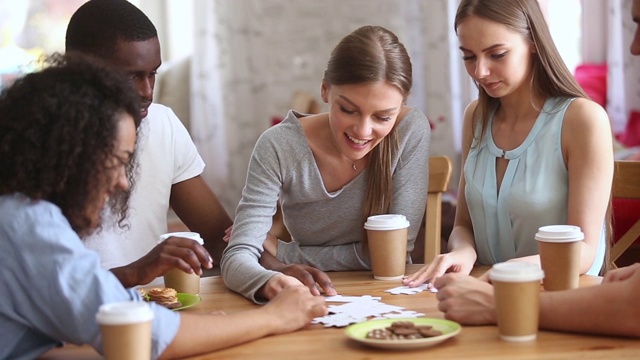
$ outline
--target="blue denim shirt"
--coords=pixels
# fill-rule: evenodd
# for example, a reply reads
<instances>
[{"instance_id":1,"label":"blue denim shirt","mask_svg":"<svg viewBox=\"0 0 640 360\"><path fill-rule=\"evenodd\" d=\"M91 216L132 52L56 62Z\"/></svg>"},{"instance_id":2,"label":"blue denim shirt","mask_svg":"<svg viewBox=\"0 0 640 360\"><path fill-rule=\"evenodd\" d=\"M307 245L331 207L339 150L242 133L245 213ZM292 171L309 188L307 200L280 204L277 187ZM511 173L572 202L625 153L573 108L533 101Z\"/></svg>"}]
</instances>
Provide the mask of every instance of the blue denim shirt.
<instances>
[{"instance_id":1,"label":"blue denim shirt","mask_svg":"<svg viewBox=\"0 0 640 360\"><path fill-rule=\"evenodd\" d=\"M86 248L58 207L46 201L34 201L20 194L0 196L0 253L2 257L0 264L0 359L34 359L60 342L92 345L98 352L102 351L99 327L95 319L99 306L106 303L135 300L143 301L136 290L125 289L111 272L100 268L99 254ZM180 322L180 315L155 304L151 304L154 315L152 330L152 359L157 358L176 335Z\"/></svg>"}]
</instances>

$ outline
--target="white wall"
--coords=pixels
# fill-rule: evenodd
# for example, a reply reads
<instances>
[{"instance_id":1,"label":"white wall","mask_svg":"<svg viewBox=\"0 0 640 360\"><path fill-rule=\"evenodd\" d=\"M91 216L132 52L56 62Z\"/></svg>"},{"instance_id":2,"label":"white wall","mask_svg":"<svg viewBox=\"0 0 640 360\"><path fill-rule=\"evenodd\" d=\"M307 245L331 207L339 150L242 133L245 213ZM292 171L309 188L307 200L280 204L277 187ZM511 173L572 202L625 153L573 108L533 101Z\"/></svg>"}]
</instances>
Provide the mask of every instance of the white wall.
<instances>
[{"instance_id":1,"label":"white wall","mask_svg":"<svg viewBox=\"0 0 640 360\"><path fill-rule=\"evenodd\" d=\"M271 117L285 115L295 90L300 89L319 96L320 81L331 50L341 38L360 26L371 24L383 26L395 32L408 49L414 64L414 94L409 100L409 105L417 106L436 122L432 150L434 154L444 154L456 157L451 123L452 111L450 103L452 85L449 79L449 41L453 34L448 10L458 0L407 0L399 1L377 0L234 0L201 0L209 15L205 23L196 26L196 53L194 61L203 60L197 52L202 51L207 56L206 45L217 44L217 60L195 66L202 74L195 74L197 83L200 77L207 77L206 69L220 71L221 86L212 92L220 91L220 104L211 104L209 113L222 111L209 116L221 116L224 122L214 126L216 119L195 119L196 115L192 115L192 121L210 121L214 127L225 133L226 150L213 154L216 172L225 174L225 179L213 180L213 186L228 210L233 214L244 184L248 162L256 139L270 124ZM199 87L198 93L193 95L196 101L205 100L207 91ZM217 134L208 134L207 139L215 139ZM210 181L216 174L206 176Z\"/></svg>"}]
</instances>

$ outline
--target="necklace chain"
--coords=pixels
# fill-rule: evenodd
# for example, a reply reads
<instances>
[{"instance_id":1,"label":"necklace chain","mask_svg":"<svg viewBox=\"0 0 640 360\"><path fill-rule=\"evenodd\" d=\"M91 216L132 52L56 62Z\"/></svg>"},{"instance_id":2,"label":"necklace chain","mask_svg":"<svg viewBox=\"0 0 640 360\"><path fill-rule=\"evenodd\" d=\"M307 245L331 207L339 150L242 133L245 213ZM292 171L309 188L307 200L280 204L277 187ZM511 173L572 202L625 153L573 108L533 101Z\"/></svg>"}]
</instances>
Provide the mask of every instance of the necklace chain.
<instances>
[{"instance_id":1,"label":"necklace chain","mask_svg":"<svg viewBox=\"0 0 640 360\"><path fill-rule=\"evenodd\" d=\"M352 168L354 171L358 171L358 168L355 162L351 161L351 160L341 153L340 154L344 159L348 161L352 164Z\"/></svg>"},{"instance_id":2,"label":"necklace chain","mask_svg":"<svg viewBox=\"0 0 640 360\"><path fill-rule=\"evenodd\" d=\"M351 161L350 159L340 152L340 151L336 142L334 138L332 136L332 141L334 146L336 150L341 156L343 158L352 164L352 168L354 171L358 171L358 166L357 168L356 162Z\"/></svg>"}]
</instances>

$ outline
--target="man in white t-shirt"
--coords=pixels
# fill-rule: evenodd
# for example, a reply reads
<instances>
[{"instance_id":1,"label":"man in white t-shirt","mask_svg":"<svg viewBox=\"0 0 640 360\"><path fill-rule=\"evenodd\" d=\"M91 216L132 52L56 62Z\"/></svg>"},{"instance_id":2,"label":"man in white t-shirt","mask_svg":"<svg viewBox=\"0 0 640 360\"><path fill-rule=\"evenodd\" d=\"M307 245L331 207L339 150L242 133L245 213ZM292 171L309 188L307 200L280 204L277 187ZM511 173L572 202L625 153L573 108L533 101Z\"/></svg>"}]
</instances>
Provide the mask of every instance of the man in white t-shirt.
<instances>
[{"instance_id":1,"label":"man in white t-shirt","mask_svg":"<svg viewBox=\"0 0 640 360\"><path fill-rule=\"evenodd\" d=\"M206 184L201 176L204 164L187 130L170 108L152 102L157 71L161 64L160 45L155 27L144 13L126 0L90 0L76 11L69 22L66 35L66 51L77 51L92 55L125 72L141 98L141 123L137 148L137 174L129 204L129 217L118 223L129 226L107 225L86 240L86 245L100 254L103 267L110 269L126 287L147 284L175 267L187 272L202 273L202 268L210 268L219 263L222 251L226 245L222 240L225 230L233 223L215 195ZM167 212L170 206L186 226L192 231L200 233L205 242L204 247L189 239L173 237L157 245L160 234L167 232ZM118 214L108 214L104 215L116 218Z\"/></svg>"}]
</instances>

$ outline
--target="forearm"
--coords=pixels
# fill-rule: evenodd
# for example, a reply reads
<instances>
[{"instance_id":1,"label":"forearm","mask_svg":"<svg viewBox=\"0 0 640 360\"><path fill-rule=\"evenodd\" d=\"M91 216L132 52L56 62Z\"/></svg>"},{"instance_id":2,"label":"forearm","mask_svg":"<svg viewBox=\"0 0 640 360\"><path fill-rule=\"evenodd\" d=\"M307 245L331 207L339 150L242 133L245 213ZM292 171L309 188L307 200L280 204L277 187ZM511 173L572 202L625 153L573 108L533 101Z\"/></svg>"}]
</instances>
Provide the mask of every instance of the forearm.
<instances>
[{"instance_id":1,"label":"forearm","mask_svg":"<svg viewBox=\"0 0 640 360\"><path fill-rule=\"evenodd\" d=\"M476 262L477 256L472 231L466 227L460 225L456 225L452 231L452 232L447 243L449 252L458 252L465 255L465 256L472 264Z\"/></svg>"},{"instance_id":2,"label":"forearm","mask_svg":"<svg viewBox=\"0 0 640 360\"><path fill-rule=\"evenodd\" d=\"M204 246L212 257L215 264L219 264L226 243L222 240L225 234L225 230L233 224L231 219L213 192L206 186L202 180L198 177L197 179L189 180L173 186L172 191L171 204L174 210L179 217L190 230L199 233L204 240ZM191 189L187 186L189 186L195 189Z\"/></svg>"},{"instance_id":3,"label":"forearm","mask_svg":"<svg viewBox=\"0 0 640 360\"><path fill-rule=\"evenodd\" d=\"M626 281L622 281L573 290L541 293L540 327L545 329L571 332L588 333L622 336L640 337L640 311L632 289Z\"/></svg>"},{"instance_id":4,"label":"forearm","mask_svg":"<svg viewBox=\"0 0 640 360\"><path fill-rule=\"evenodd\" d=\"M262 295L260 291L270 278L279 273L278 272L266 269L260 262L266 252L260 253L249 247L230 244L225 252L221 268L221 272L226 285L230 289L257 303L262 303L261 299Z\"/></svg>"},{"instance_id":5,"label":"forearm","mask_svg":"<svg viewBox=\"0 0 640 360\"><path fill-rule=\"evenodd\" d=\"M274 319L270 319L266 312L257 308L252 310L225 315L216 316L212 315L192 314L185 313L181 314L181 323L177 335L162 355L160 359L170 359L186 357L211 352L254 340L276 332Z\"/></svg>"},{"instance_id":6,"label":"forearm","mask_svg":"<svg viewBox=\"0 0 640 360\"><path fill-rule=\"evenodd\" d=\"M584 274L588 272L594 264L598 255L598 251L599 241L595 241L595 242L591 244L586 242L587 241L582 241L580 256L579 274ZM599 275L596 273L589 273L592 275ZM607 246L604 243L603 246Z\"/></svg>"},{"instance_id":7,"label":"forearm","mask_svg":"<svg viewBox=\"0 0 640 360\"><path fill-rule=\"evenodd\" d=\"M219 265L222 254L227 244L222 240L225 234L226 229L234 223L215 196L210 201L215 201L215 204L211 205L208 209L202 211L210 216L204 217L194 217L195 221L188 225L191 231L198 232L204 240L204 246L214 260L215 264Z\"/></svg>"},{"instance_id":8,"label":"forearm","mask_svg":"<svg viewBox=\"0 0 640 360\"><path fill-rule=\"evenodd\" d=\"M280 242L278 246L278 252L277 256L284 264L305 264L324 271L343 271L368 269L370 266L365 258L360 242L336 245L308 246L301 246L296 242L288 243Z\"/></svg>"},{"instance_id":9,"label":"forearm","mask_svg":"<svg viewBox=\"0 0 640 360\"><path fill-rule=\"evenodd\" d=\"M125 266L109 269L116 277L125 288L130 288L139 285L141 285L138 280L139 279L137 270L130 264Z\"/></svg>"}]
</instances>

